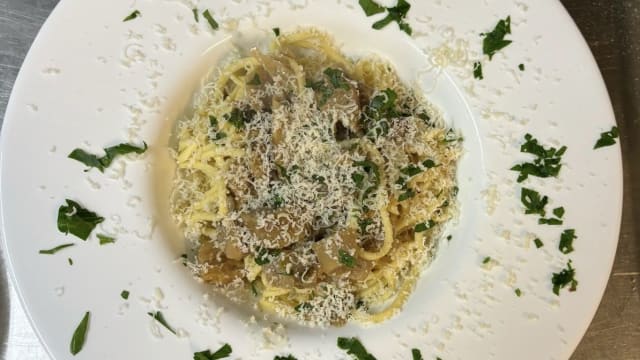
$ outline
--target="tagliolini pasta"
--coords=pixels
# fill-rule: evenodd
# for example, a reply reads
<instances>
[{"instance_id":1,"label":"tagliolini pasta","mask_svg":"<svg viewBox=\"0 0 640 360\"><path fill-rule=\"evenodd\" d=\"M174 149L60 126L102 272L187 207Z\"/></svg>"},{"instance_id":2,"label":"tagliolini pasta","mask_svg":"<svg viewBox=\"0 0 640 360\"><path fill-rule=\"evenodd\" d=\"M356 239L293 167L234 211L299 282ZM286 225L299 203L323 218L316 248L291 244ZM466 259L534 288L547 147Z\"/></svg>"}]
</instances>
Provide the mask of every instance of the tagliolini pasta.
<instances>
[{"instance_id":1,"label":"tagliolini pasta","mask_svg":"<svg viewBox=\"0 0 640 360\"><path fill-rule=\"evenodd\" d=\"M391 65L375 56L352 60L343 55L330 36L310 27L276 37L268 54L254 49L248 55L229 63L197 97L194 116L179 123L176 157L177 171L172 200L172 214L195 250L190 266L198 277L236 300L254 299L261 309L310 324L341 325L351 319L374 323L383 321L399 311L412 290L419 273L433 255L445 224L456 214L456 167L460 152L460 137L442 124L440 113L419 94L402 83Z\"/></svg>"}]
</instances>

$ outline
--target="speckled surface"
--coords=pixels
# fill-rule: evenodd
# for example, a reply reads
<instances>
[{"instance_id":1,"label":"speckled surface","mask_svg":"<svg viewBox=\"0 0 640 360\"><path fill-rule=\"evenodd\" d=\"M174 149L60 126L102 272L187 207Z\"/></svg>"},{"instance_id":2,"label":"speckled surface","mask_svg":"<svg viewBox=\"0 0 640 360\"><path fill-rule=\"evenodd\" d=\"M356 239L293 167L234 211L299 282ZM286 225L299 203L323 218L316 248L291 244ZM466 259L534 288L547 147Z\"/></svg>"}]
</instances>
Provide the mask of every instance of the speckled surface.
<instances>
[{"instance_id":1,"label":"speckled surface","mask_svg":"<svg viewBox=\"0 0 640 360\"><path fill-rule=\"evenodd\" d=\"M625 199L621 233L617 256L612 275L600 307L588 331L572 359L614 359L619 360L640 359L640 291L637 283L640 278L640 223L633 220L639 216L640 186L637 160L640 156L638 145L640 138L640 66L640 0L562 0L564 4L572 15L589 43L604 76L614 107L621 132L625 172ZM4 114L4 110L19 67L35 35L57 1L53 0L0 0L0 113ZM0 354L7 359L47 359L45 354L32 331L14 293L10 289L3 271L0 276Z\"/></svg>"}]
</instances>

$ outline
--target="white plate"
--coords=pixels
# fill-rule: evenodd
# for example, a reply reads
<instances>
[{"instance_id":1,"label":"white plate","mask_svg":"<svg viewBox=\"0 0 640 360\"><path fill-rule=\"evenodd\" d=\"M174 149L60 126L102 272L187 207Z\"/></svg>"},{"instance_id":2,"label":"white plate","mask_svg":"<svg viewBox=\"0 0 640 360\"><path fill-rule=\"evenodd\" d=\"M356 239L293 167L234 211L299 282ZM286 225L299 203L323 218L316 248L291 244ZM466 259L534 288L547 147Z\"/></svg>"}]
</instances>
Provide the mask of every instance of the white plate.
<instances>
[{"instance_id":1,"label":"white plate","mask_svg":"<svg viewBox=\"0 0 640 360\"><path fill-rule=\"evenodd\" d=\"M381 325L364 329L357 325L323 330L288 325L283 333L270 321L247 322L252 312L215 297L207 297L176 258L184 251L167 218L162 189L173 175L167 151L169 129L187 108L199 81L240 39L245 43L256 37L229 36L226 30L211 32L203 19L196 25L189 4L173 1L62 1L45 24L25 61L13 91L2 132L1 189L2 230L13 280L40 338L54 359L70 358L69 341L85 310L92 314L87 343L77 359L191 359L193 352L231 343L235 359L272 359L274 354L291 353L302 359L348 358L336 345L337 336L358 336L378 359L408 359L412 348L420 348L425 359L568 359L590 322L604 290L614 257L621 215L622 175L619 146L592 151L599 134L615 124L606 90L591 54L567 13L556 0L471 2L467 0L413 2L408 21L416 33L409 39L392 24L382 32L369 29L375 18L366 18L356 1L199 1L200 10L208 7L227 31L239 19L239 29L280 27L284 32L299 25L315 25L331 31L351 55L375 52L395 63L403 77L427 90L429 98L444 110L448 121L464 131L466 153L459 169L461 219L449 229L454 238L443 247L399 316ZM524 133L531 132L545 144L569 146L559 179L530 179L525 184L551 197L551 207L564 206L567 211L563 227L538 226L535 217L523 215L515 173L507 169L529 157L518 152ZM55 213L66 197L73 199L108 218L99 231L117 235L117 244L100 246L94 237L85 243L57 232ZM124 140L149 143L151 150L143 157L117 161L105 174L84 171L82 165L65 157L76 146L96 151ZM491 61L483 60L485 81L471 77L472 62L481 58L481 34L509 14L513 20L513 43ZM553 295L550 274L560 271L570 258L577 270L578 292ZM146 312L160 308L170 324L187 334L179 338L161 329L162 339L152 336L153 322ZM568 227L577 229L576 251L567 257L557 250L560 232ZM39 251L71 240L78 245L52 256L38 255ZM135 8L143 15L130 23L120 21ZM545 247L537 250L532 243L533 233L545 241ZM492 267L481 265L486 255L496 260ZM127 302L119 297L125 288L132 293ZM265 338L274 343L272 349L265 349ZM523 297L514 295L514 288L521 288Z\"/></svg>"}]
</instances>

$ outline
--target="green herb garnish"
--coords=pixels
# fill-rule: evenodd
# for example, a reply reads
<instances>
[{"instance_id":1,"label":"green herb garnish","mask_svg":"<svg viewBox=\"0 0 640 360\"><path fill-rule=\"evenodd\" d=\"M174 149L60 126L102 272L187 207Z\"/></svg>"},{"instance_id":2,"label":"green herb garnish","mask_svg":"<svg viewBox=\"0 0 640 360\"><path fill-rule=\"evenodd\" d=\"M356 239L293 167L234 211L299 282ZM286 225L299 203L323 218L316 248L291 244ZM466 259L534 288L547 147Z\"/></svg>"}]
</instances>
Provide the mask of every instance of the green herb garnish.
<instances>
[{"instance_id":1,"label":"green herb garnish","mask_svg":"<svg viewBox=\"0 0 640 360\"><path fill-rule=\"evenodd\" d=\"M540 248L544 246L544 244L539 238L535 238L537 239L534 239L534 241L536 248Z\"/></svg>"},{"instance_id":2,"label":"green herb garnish","mask_svg":"<svg viewBox=\"0 0 640 360\"><path fill-rule=\"evenodd\" d=\"M274 360L297 360L297 358L291 355L286 355L288 356L276 356L275 355Z\"/></svg>"},{"instance_id":3,"label":"green herb garnish","mask_svg":"<svg viewBox=\"0 0 640 360\"><path fill-rule=\"evenodd\" d=\"M564 207L558 207L553 210L553 214L557 217L559 218L563 218L565 211Z\"/></svg>"},{"instance_id":4,"label":"green herb garnish","mask_svg":"<svg viewBox=\"0 0 640 360\"><path fill-rule=\"evenodd\" d=\"M71 354L75 356L77 354L81 351L84 345L89 324L90 312L86 312L80 323L78 325L73 334L70 345L70 350Z\"/></svg>"},{"instance_id":5,"label":"green herb garnish","mask_svg":"<svg viewBox=\"0 0 640 360\"><path fill-rule=\"evenodd\" d=\"M403 193L399 196L398 201L401 202L409 199L414 197L416 195L414 191L410 189L407 190L407 191Z\"/></svg>"},{"instance_id":6,"label":"green herb garnish","mask_svg":"<svg viewBox=\"0 0 640 360\"><path fill-rule=\"evenodd\" d=\"M479 62L475 62L473 66L473 74L474 78L481 80L483 80L484 79L483 74L482 64Z\"/></svg>"},{"instance_id":7,"label":"green herb garnish","mask_svg":"<svg viewBox=\"0 0 640 360\"><path fill-rule=\"evenodd\" d=\"M238 129L243 129L245 126L245 124L251 122L256 115L256 111L252 109L245 110L241 110L238 108L233 108L231 112L224 115L224 119Z\"/></svg>"},{"instance_id":8,"label":"green herb garnish","mask_svg":"<svg viewBox=\"0 0 640 360\"><path fill-rule=\"evenodd\" d=\"M525 65L523 64L519 64L518 68L519 68L520 71L525 71Z\"/></svg>"},{"instance_id":9,"label":"green herb garnish","mask_svg":"<svg viewBox=\"0 0 640 360\"><path fill-rule=\"evenodd\" d=\"M562 270L558 273L553 273L551 281L553 286L553 293L559 296L560 289L570 286L569 291L572 292L576 291L578 282L575 278L576 271L572 266L571 259L567 264L567 268Z\"/></svg>"},{"instance_id":10,"label":"green herb garnish","mask_svg":"<svg viewBox=\"0 0 640 360\"><path fill-rule=\"evenodd\" d=\"M406 167L401 169L400 171L401 173L410 177L420 174L423 170L419 167L414 165L410 165Z\"/></svg>"},{"instance_id":11,"label":"green herb garnish","mask_svg":"<svg viewBox=\"0 0 640 360\"><path fill-rule=\"evenodd\" d=\"M515 288L515 294L519 297L523 296L522 295L522 293L521 289L517 288L516 290Z\"/></svg>"},{"instance_id":12,"label":"green herb garnish","mask_svg":"<svg viewBox=\"0 0 640 360\"><path fill-rule=\"evenodd\" d=\"M433 168L437 166L435 162L433 160L429 159L427 160L425 160L422 164L424 167L428 169Z\"/></svg>"},{"instance_id":13,"label":"green herb garnish","mask_svg":"<svg viewBox=\"0 0 640 360\"><path fill-rule=\"evenodd\" d=\"M482 262L482 264L486 264L490 262L491 261L491 257L488 257L488 256L484 258Z\"/></svg>"},{"instance_id":14,"label":"green herb garnish","mask_svg":"<svg viewBox=\"0 0 640 360\"><path fill-rule=\"evenodd\" d=\"M297 304L294 308L294 309L296 312L309 311L309 310L313 309L313 307L310 303L304 302Z\"/></svg>"},{"instance_id":15,"label":"green herb garnish","mask_svg":"<svg viewBox=\"0 0 640 360\"><path fill-rule=\"evenodd\" d=\"M87 239L96 226L104 221L104 218L99 216L95 213L84 208L80 205L72 200L66 199L67 206L63 205L59 207L57 222L58 230L66 235L70 233L83 240L87 240Z\"/></svg>"},{"instance_id":16,"label":"green herb garnish","mask_svg":"<svg viewBox=\"0 0 640 360\"><path fill-rule=\"evenodd\" d=\"M505 36L511 33L511 19L509 15L507 18L498 22L494 29L490 33L482 34L484 36L483 45L483 53L489 56L490 61L494 55L500 50L512 43L512 40L505 40Z\"/></svg>"},{"instance_id":17,"label":"green herb garnish","mask_svg":"<svg viewBox=\"0 0 640 360\"><path fill-rule=\"evenodd\" d=\"M310 88L316 93L320 93L321 97L318 103L320 107L324 106L333 94L333 89L326 85L324 81L322 80L314 82L308 80L305 85L305 87Z\"/></svg>"},{"instance_id":18,"label":"green herb garnish","mask_svg":"<svg viewBox=\"0 0 640 360\"><path fill-rule=\"evenodd\" d=\"M251 81L247 83L248 85L257 86L261 85L261 80L258 74L255 74Z\"/></svg>"},{"instance_id":19,"label":"green herb garnish","mask_svg":"<svg viewBox=\"0 0 640 360\"><path fill-rule=\"evenodd\" d=\"M69 243L67 244L60 245L48 250L41 250L40 249L39 254L53 255L58 252L64 249L76 245L72 243Z\"/></svg>"},{"instance_id":20,"label":"green herb garnish","mask_svg":"<svg viewBox=\"0 0 640 360\"><path fill-rule=\"evenodd\" d=\"M561 235L560 241L559 244L559 250L564 254L568 254L574 251L573 244L573 240L577 239L577 236L575 234L575 229L566 229Z\"/></svg>"},{"instance_id":21,"label":"green herb garnish","mask_svg":"<svg viewBox=\"0 0 640 360\"><path fill-rule=\"evenodd\" d=\"M562 157L568 148L564 146L559 149L552 148L546 149L538 143L538 140L533 138L531 134L525 134L525 142L521 147L521 152L535 155L538 157L531 163L527 163L519 164L511 168L511 170L520 172L517 182L521 182L527 179L529 175L543 178L554 177L558 175L562 167L561 162Z\"/></svg>"},{"instance_id":22,"label":"green herb garnish","mask_svg":"<svg viewBox=\"0 0 640 360\"><path fill-rule=\"evenodd\" d=\"M412 29L408 23L404 19L406 18L407 14L411 7L411 5L405 0L398 0L398 1L395 7L386 8L387 12L387 16L381 20L378 21L373 24L372 27L377 30L384 28L392 22L396 21L400 29L409 35L413 34L412 33ZM371 15L376 14L383 11L379 11L381 7L378 4L378 8L374 7L369 4L368 9L375 12L371 13ZM365 14L369 16L367 13L367 9L363 8L365 10Z\"/></svg>"},{"instance_id":23,"label":"green herb garnish","mask_svg":"<svg viewBox=\"0 0 640 360\"><path fill-rule=\"evenodd\" d=\"M71 267L73 264L73 259L69 258L68 257L68 262Z\"/></svg>"},{"instance_id":24,"label":"green herb garnish","mask_svg":"<svg viewBox=\"0 0 640 360\"><path fill-rule=\"evenodd\" d=\"M563 224L563 220L555 218L540 218L538 221L539 224L544 225L561 225Z\"/></svg>"},{"instance_id":25,"label":"green herb garnish","mask_svg":"<svg viewBox=\"0 0 640 360\"><path fill-rule=\"evenodd\" d=\"M198 24L199 20L199 12L197 8L193 8L192 11L194 18L194 19Z\"/></svg>"},{"instance_id":26,"label":"green herb garnish","mask_svg":"<svg viewBox=\"0 0 640 360\"><path fill-rule=\"evenodd\" d=\"M274 28L272 30L276 37L280 36L280 28L278 27Z\"/></svg>"},{"instance_id":27,"label":"green herb garnish","mask_svg":"<svg viewBox=\"0 0 640 360\"><path fill-rule=\"evenodd\" d=\"M364 11L366 16L368 17L385 11L384 7L371 0L359 0L359 3L361 7Z\"/></svg>"},{"instance_id":28,"label":"green herb garnish","mask_svg":"<svg viewBox=\"0 0 640 360\"><path fill-rule=\"evenodd\" d=\"M364 218L366 219L360 219L358 220L358 224L360 229L360 233L363 234L367 233L366 232L367 227L372 224L373 224L373 220L368 218Z\"/></svg>"},{"instance_id":29,"label":"green herb garnish","mask_svg":"<svg viewBox=\"0 0 640 360\"><path fill-rule=\"evenodd\" d=\"M67 157L78 161L90 168L96 168L104 173L104 169L108 168L116 157L132 153L141 154L145 152L148 148L146 143L143 143L143 147L138 147L134 145L122 143L118 145L104 149L105 154L102 158L78 148L74 149ZM90 170L88 169L84 171Z\"/></svg>"},{"instance_id":30,"label":"green herb garnish","mask_svg":"<svg viewBox=\"0 0 640 360\"><path fill-rule=\"evenodd\" d=\"M123 19L123 22L126 22L135 19L140 16L141 16L141 12L139 10L135 10Z\"/></svg>"},{"instance_id":31,"label":"green herb garnish","mask_svg":"<svg viewBox=\"0 0 640 360\"><path fill-rule=\"evenodd\" d=\"M339 337L337 340L337 345L340 349L345 350L348 354L352 355L354 359L359 360L377 360L374 356L368 353L366 349L358 339L354 337L349 338Z\"/></svg>"},{"instance_id":32,"label":"green herb garnish","mask_svg":"<svg viewBox=\"0 0 640 360\"><path fill-rule=\"evenodd\" d=\"M168 330L175 335L177 333L176 332L168 323L161 312L159 311L155 311L157 312L148 312L147 314L153 318L155 320L162 325Z\"/></svg>"},{"instance_id":33,"label":"green herb garnish","mask_svg":"<svg viewBox=\"0 0 640 360\"><path fill-rule=\"evenodd\" d=\"M225 344L219 349L213 353L209 350L194 353L193 360L216 360L228 357L232 354L232 349L230 345Z\"/></svg>"},{"instance_id":34,"label":"green herb garnish","mask_svg":"<svg viewBox=\"0 0 640 360\"><path fill-rule=\"evenodd\" d=\"M128 290L123 290L120 295L122 299L127 300L128 300L130 293Z\"/></svg>"},{"instance_id":35,"label":"green herb garnish","mask_svg":"<svg viewBox=\"0 0 640 360\"><path fill-rule=\"evenodd\" d=\"M541 196L537 191L526 188L523 187L521 191L521 201L525 208L525 214L537 214L543 217L546 213L545 208L548 203L548 196Z\"/></svg>"},{"instance_id":36,"label":"green herb garnish","mask_svg":"<svg viewBox=\"0 0 640 360\"><path fill-rule=\"evenodd\" d=\"M420 223L414 226L414 232L418 233L426 231L430 229L437 224L432 220L427 221L429 222Z\"/></svg>"},{"instance_id":37,"label":"green herb garnish","mask_svg":"<svg viewBox=\"0 0 640 360\"><path fill-rule=\"evenodd\" d=\"M101 234L97 234L97 236L99 240L99 244L102 245L113 243L115 243L115 238L105 235Z\"/></svg>"},{"instance_id":38,"label":"green herb garnish","mask_svg":"<svg viewBox=\"0 0 640 360\"><path fill-rule=\"evenodd\" d=\"M255 257L255 263L262 266L271 262L273 258L277 257L280 253L280 250L276 249L271 250L266 248L261 248L258 252Z\"/></svg>"},{"instance_id":39,"label":"green herb garnish","mask_svg":"<svg viewBox=\"0 0 640 360\"><path fill-rule=\"evenodd\" d=\"M353 173L352 175L352 179L354 182L357 188L362 188L362 185L365 177L363 174L359 173Z\"/></svg>"},{"instance_id":40,"label":"green herb garnish","mask_svg":"<svg viewBox=\"0 0 640 360\"><path fill-rule=\"evenodd\" d=\"M414 348L413 350L412 348L412 359L415 360L423 360L423 358L419 349Z\"/></svg>"},{"instance_id":41,"label":"green herb garnish","mask_svg":"<svg viewBox=\"0 0 640 360\"><path fill-rule=\"evenodd\" d=\"M335 89L341 88L345 90L349 90L350 88L349 83L345 79L344 74L342 70L330 68L326 68L323 73L328 77L331 84Z\"/></svg>"},{"instance_id":42,"label":"green herb garnish","mask_svg":"<svg viewBox=\"0 0 640 360\"><path fill-rule=\"evenodd\" d=\"M610 131L601 133L600 138L596 143L594 147L594 149L615 145L616 144L616 140L619 136L619 131L618 129L615 125Z\"/></svg>"},{"instance_id":43,"label":"green herb garnish","mask_svg":"<svg viewBox=\"0 0 640 360\"><path fill-rule=\"evenodd\" d=\"M355 258L346 251L341 249L340 249L338 253L340 263L350 268L354 268L355 266Z\"/></svg>"},{"instance_id":44,"label":"green herb garnish","mask_svg":"<svg viewBox=\"0 0 640 360\"><path fill-rule=\"evenodd\" d=\"M206 20L207 20L213 30L217 30L219 27L219 25L215 20L211 14L208 9L203 12L203 15Z\"/></svg>"}]
</instances>

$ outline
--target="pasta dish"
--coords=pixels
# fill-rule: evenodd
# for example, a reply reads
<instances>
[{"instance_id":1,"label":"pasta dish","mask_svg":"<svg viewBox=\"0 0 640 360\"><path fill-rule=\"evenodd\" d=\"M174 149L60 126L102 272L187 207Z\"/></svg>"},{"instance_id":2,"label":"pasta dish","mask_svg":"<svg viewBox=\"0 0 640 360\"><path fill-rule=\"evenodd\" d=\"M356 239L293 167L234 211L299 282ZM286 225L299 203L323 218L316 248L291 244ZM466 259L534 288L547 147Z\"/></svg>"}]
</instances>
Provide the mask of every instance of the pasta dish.
<instances>
[{"instance_id":1,"label":"pasta dish","mask_svg":"<svg viewBox=\"0 0 640 360\"><path fill-rule=\"evenodd\" d=\"M196 97L194 114L178 124L176 157L177 171L172 198L172 214L195 251L188 264L197 277L234 300L254 300L261 310L313 325L341 325L351 320L378 324L399 311L413 289L418 275L434 254L446 223L456 214L456 167L460 152L460 136L443 124L441 113L417 91L402 83L391 64L375 56L353 60L345 56L330 36L314 28L305 28L277 36L266 53L255 49L225 65Z\"/></svg>"}]
</instances>

